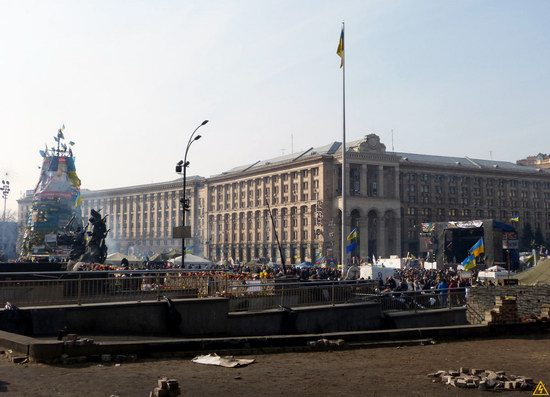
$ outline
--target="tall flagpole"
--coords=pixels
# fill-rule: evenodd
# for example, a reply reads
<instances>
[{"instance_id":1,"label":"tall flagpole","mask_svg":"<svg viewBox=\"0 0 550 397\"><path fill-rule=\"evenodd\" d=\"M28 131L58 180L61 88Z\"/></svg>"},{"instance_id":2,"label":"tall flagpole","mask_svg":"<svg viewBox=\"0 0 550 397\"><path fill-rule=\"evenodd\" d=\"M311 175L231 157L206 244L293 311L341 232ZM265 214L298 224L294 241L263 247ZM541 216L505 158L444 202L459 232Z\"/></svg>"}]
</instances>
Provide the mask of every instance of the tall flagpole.
<instances>
[{"instance_id":1,"label":"tall flagpole","mask_svg":"<svg viewBox=\"0 0 550 397\"><path fill-rule=\"evenodd\" d=\"M347 236L345 224L346 224L346 197L347 193L346 180L346 128L345 93L345 69L346 67L345 56L344 33L345 25L342 21L342 28L339 45L336 53L341 57L342 78L342 93L343 115L342 138L342 167L341 171L342 201L341 233L341 249L342 271L342 277L345 277L347 272L347 261L346 244Z\"/></svg>"}]
</instances>

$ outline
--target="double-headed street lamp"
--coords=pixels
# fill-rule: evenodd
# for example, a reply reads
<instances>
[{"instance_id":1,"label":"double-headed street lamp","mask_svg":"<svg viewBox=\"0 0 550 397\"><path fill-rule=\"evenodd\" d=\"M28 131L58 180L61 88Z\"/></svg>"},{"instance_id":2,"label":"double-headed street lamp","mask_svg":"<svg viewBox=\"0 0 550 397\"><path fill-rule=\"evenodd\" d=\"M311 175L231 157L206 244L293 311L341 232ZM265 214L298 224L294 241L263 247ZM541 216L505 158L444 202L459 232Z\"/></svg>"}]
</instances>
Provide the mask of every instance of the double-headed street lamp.
<instances>
[{"instance_id":1,"label":"double-headed street lamp","mask_svg":"<svg viewBox=\"0 0 550 397\"><path fill-rule=\"evenodd\" d=\"M182 261L181 266L184 267L185 247L185 240L186 236L185 229L185 216L186 212L190 210L190 200L186 196L186 170L190 163L187 160L187 156L189 149L193 142L201 138L201 135L194 135L199 128L208 123L208 120L204 120L199 126L197 126L191 135L187 144L185 152L184 159L179 161L176 166L176 173L183 173L183 193L182 197L180 201L182 205Z\"/></svg>"},{"instance_id":2,"label":"double-headed street lamp","mask_svg":"<svg viewBox=\"0 0 550 397\"><path fill-rule=\"evenodd\" d=\"M6 211L6 204L7 200L10 190L10 183L7 178L9 174L5 173L6 179L2 181L2 196L4 200L3 217L1 242L0 257L4 255L5 247L5 233Z\"/></svg>"}]
</instances>

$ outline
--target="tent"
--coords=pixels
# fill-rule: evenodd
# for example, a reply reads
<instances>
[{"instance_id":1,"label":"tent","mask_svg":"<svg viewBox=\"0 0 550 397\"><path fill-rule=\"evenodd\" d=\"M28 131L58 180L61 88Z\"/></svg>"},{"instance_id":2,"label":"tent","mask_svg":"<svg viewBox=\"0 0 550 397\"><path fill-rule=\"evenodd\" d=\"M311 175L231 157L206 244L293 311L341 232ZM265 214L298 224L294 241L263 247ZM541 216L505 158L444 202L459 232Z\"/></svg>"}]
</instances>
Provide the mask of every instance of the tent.
<instances>
[{"instance_id":1,"label":"tent","mask_svg":"<svg viewBox=\"0 0 550 397\"><path fill-rule=\"evenodd\" d=\"M540 262L536 266L529 269L523 272L517 274L516 278L518 279L519 284L526 285L546 284L550 284L550 258Z\"/></svg>"},{"instance_id":2,"label":"tent","mask_svg":"<svg viewBox=\"0 0 550 397\"><path fill-rule=\"evenodd\" d=\"M315 264L311 263L313 262L309 262L305 261L307 262L303 262L296 266L296 267L300 269L309 268L307 269L315 267Z\"/></svg>"},{"instance_id":3,"label":"tent","mask_svg":"<svg viewBox=\"0 0 550 397\"><path fill-rule=\"evenodd\" d=\"M133 255L125 254L118 252L114 252L116 253L109 254L106 259L105 263L111 264L114 265L120 265L121 262L123 258L127 259L129 263L139 263L143 260Z\"/></svg>"},{"instance_id":4,"label":"tent","mask_svg":"<svg viewBox=\"0 0 550 397\"><path fill-rule=\"evenodd\" d=\"M189 254L185 254L185 261L184 265L187 267L191 264L194 268L207 269L213 266L213 262L207 259L195 255ZM182 261L180 256L179 256L170 261L176 265L181 266Z\"/></svg>"},{"instance_id":5,"label":"tent","mask_svg":"<svg viewBox=\"0 0 550 397\"><path fill-rule=\"evenodd\" d=\"M490 267L486 269L486 272L494 272L507 271L507 269L503 267L496 265L491 267Z\"/></svg>"},{"instance_id":6,"label":"tent","mask_svg":"<svg viewBox=\"0 0 550 397\"><path fill-rule=\"evenodd\" d=\"M479 280L500 280L510 278L516 278L516 273L511 271L510 272L506 269L502 267L498 266L492 266L484 271L480 271L477 276Z\"/></svg>"}]
</instances>

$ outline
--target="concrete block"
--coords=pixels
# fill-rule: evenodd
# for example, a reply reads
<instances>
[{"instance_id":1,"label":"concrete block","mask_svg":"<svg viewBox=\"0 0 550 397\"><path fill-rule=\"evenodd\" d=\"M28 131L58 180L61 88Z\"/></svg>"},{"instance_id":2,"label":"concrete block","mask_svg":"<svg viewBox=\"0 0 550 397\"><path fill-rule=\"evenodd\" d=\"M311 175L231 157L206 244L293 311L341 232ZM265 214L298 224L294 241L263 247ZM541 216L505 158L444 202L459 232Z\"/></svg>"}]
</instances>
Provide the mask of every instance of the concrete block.
<instances>
[{"instance_id":1,"label":"concrete block","mask_svg":"<svg viewBox=\"0 0 550 397\"><path fill-rule=\"evenodd\" d=\"M158 387L155 387L153 391L153 396L156 397L171 397L170 395L170 391L166 389L162 389Z\"/></svg>"},{"instance_id":2,"label":"concrete block","mask_svg":"<svg viewBox=\"0 0 550 397\"><path fill-rule=\"evenodd\" d=\"M177 380L173 379L169 379L167 382L168 391L169 390L179 390L179 384Z\"/></svg>"},{"instance_id":3,"label":"concrete block","mask_svg":"<svg viewBox=\"0 0 550 397\"><path fill-rule=\"evenodd\" d=\"M166 390L168 389L167 382L168 381L167 378L162 378L158 380L158 388L161 389Z\"/></svg>"}]
</instances>

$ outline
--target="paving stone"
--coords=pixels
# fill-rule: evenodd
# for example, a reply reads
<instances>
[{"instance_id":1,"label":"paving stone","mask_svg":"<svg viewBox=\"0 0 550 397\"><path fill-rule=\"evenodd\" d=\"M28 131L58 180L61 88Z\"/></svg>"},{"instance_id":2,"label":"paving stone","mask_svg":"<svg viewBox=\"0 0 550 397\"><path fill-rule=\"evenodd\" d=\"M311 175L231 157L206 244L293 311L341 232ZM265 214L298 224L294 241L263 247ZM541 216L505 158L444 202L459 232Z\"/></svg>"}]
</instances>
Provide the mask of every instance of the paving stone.
<instances>
[{"instance_id":1,"label":"paving stone","mask_svg":"<svg viewBox=\"0 0 550 397\"><path fill-rule=\"evenodd\" d=\"M447 384L451 383L449 382L454 378L450 375L445 375L441 377L442 382Z\"/></svg>"},{"instance_id":2,"label":"paving stone","mask_svg":"<svg viewBox=\"0 0 550 397\"><path fill-rule=\"evenodd\" d=\"M504 389L513 390L516 388L516 382L514 381L505 381L504 384Z\"/></svg>"},{"instance_id":3,"label":"paving stone","mask_svg":"<svg viewBox=\"0 0 550 397\"><path fill-rule=\"evenodd\" d=\"M455 384L456 386L461 388L465 388L467 387L467 383L466 380L459 378L457 380L456 378Z\"/></svg>"}]
</instances>

